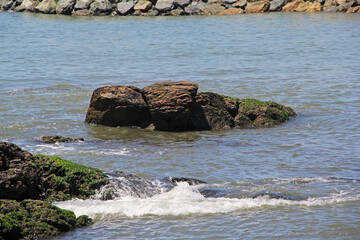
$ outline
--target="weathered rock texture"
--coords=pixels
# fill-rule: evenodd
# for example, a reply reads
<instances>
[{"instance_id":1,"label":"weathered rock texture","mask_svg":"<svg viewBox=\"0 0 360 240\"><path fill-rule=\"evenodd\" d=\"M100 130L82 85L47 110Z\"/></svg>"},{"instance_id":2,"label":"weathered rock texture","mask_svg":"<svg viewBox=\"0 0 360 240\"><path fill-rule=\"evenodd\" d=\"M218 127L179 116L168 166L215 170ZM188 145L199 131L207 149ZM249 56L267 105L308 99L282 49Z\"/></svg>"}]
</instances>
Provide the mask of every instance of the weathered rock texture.
<instances>
[{"instance_id":1,"label":"weathered rock texture","mask_svg":"<svg viewBox=\"0 0 360 240\"><path fill-rule=\"evenodd\" d=\"M47 238L78 227L87 225L91 223L91 219L85 216L81 216L77 218L73 212L57 208L49 203L55 200L67 200L74 197L83 198L87 198L103 185L108 182L107 176L98 170L80 165L55 157L48 157L41 155L34 156L30 153L22 150L17 146L13 144L5 142L0 142L0 239L40 239Z\"/></svg>"},{"instance_id":2,"label":"weathered rock texture","mask_svg":"<svg viewBox=\"0 0 360 240\"><path fill-rule=\"evenodd\" d=\"M97 89L94 91L86 117L85 123L89 123L110 126L130 126L165 131L217 130L224 130L236 127L246 128L253 127L270 127L287 121L291 118L297 115L292 109L273 102L267 102L251 99L245 99L241 100L236 98L225 97L215 93L207 92L197 93L198 85L190 82L183 81L181 82L160 82L141 89L135 87L117 86L108 86Z\"/></svg>"},{"instance_id":3,"label":"weathered rock texture","mask_svg":"<svg viewBox=\"0 0 360 240\"><path fill-rule=\"evenodd\" d=\"M335 12L360 13L358 12L359 1L345 0L283 0L254 0L208 0L204 1L192 0L0 0L0 10L9 11L34 11L49 14L53 13L69 15L112 15L155 16L160 16L199 15L231 15L247 13L258 13L278 11L291 12L316 12L320 11Z\"/></svg>"}]
</instances>

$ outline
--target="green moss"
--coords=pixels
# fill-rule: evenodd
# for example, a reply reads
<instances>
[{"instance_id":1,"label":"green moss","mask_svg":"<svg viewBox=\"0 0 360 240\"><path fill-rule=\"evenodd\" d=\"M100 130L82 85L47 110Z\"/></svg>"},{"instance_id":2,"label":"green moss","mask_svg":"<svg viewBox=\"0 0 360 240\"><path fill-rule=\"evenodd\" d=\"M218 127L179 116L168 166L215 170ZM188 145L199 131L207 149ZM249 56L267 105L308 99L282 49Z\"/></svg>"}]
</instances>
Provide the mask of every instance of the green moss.
<instances>
[{"instance_id":1,"label":"green moss","mask_svg":"<svg viewBox=\"0 0 360 240\"><path fill-rule=\"evenodd\" d=\"M71 230L77 227L85 226L91 224L91 219L85 216L80 217L77 219L74 213L68 210L64 210L52 205L48 202L37 200L24 200L21 202L17 202L13 200L0 200L0 206L2 210L0 213L0 239L41 239L50 237L63 232ZM4 212L3 208L6 209Z\"/></svg>"},{"instance_id":2,"label":"green moss","mask_svg":"<svg viewBox=\"0 0 360 240\"><path fill-rule=\"evenodd\" d=\"M95 189L99 188L107 182L107 175L101 172L100 170L82 165L56 157L41 155L40 154L35 156L35 163L41 166L48 168L50 173L46 178L45 182L47 191L45 195L47 200L54 201L68 200L74 197L82 198L86 198L95 193Z\"/></svg>"}]
</instances>

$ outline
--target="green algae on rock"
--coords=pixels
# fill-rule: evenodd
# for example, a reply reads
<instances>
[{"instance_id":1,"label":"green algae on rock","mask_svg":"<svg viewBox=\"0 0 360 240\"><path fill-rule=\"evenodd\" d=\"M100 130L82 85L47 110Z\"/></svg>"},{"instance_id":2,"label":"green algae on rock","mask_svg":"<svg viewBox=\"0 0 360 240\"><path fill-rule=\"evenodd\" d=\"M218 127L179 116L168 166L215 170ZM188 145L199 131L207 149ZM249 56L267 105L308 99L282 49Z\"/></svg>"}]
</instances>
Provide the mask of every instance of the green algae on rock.
<instances>
[{"instance_id":1,"label":"green algae on rock","mask_svg":"<svg viewBox=\"0 0 360 240\"><path fill-rule=\"evenodd\" d=\"M274 102L267 102L254 99L242 99L220 95L220 94L208 92L203 92L197 93L198 85L189 81L171 82L168 81L155 83L142 89L132 86L107 86L96 89L92 96L85 120L86 124L98 124L108 126L124 126L150 129L162 131L171 131L175 132L186 131L219 130L225 130L233 128L241 128L270 127L287 121L296 116L296 113L290 108ZM145 113L142 118L136 117L140 111Z\"/></svg>"},{"instance_id":2,"label":"green algae on rock","mask_svg":"<svg viewBox=\"0 0 360 240\"><path fill-rule=\"evenodd\" d=\"M51 204L52 201L57 201L68 200L75 197L85 199L94 194L95 190L108 183L107 175L96 169L78 164L56 157L51 157L43 155L38 155L34 156L30 153L11 143L0 141L0 239L41 239L50 237L75 228L91 224L91 219L86 216L75 217L75 214L71 211L61 209Z\"/></svg>"},{"instance_id":3,"label":"green algae on rock","mask_svg":"<svg viewBox=\"0 0 360 240\"><path fill-rule=\"evenodd\" d=\"M72 230L78 227L86 226L92 223L91 219L84 215L77 218L73 212L68 210L64 210L52 205L48 202L30 199L19 202L12 200L8 200L0 199L0 239L41 239L48 238L63 232Z\"/></svg>"}]
</instances>

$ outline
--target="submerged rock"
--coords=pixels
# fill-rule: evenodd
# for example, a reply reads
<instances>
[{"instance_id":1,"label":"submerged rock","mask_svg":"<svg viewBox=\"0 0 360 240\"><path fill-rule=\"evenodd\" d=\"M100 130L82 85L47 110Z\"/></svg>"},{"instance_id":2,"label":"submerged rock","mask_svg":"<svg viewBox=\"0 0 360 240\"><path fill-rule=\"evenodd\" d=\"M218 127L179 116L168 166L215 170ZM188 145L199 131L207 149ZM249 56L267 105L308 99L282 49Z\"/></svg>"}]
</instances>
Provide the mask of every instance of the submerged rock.
<instances>
[{"instance_id":1,"label":"submerged rock","mask_svg":"<svg viewBox=\"0 0 360 240\"><path fill-rule=\"evenodd\" d=\"M58 135L55 135L51 136L44 136L42 137L42 141L45 143L49 143L66 142L76 142L85 141L85 139L83 138L76 138L74 139L69 137L65 137Z\"/></svg>"}]
</instances>

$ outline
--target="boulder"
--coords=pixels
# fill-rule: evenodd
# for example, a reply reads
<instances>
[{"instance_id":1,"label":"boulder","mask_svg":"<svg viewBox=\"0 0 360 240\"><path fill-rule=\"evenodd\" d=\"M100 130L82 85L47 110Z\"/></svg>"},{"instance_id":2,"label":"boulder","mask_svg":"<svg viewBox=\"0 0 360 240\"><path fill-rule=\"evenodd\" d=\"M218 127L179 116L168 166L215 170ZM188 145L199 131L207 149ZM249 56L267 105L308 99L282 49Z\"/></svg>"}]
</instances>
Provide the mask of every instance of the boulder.
<instances>
[{"instance_id":1,"label":"boulder","mask_svg":"<svg viewBox=\"0 0 360 240\"><path fill-rule=\"evenodd\" d=\"M75 5L74 8L75 11L80 10L84 10L89 9L91 4L94 1L92 0L77 0Z\"/></svg>"},{"instance_id":2,"label":"boulder","mask_svg":"<svg viewBox=\"0 0 360 240\"><path fill-rule=\"evenodd\" d=\"M178 9L174 9L170 11L170 14L173 16L179 16L184 14L184 10L181 8L176 8Z\"/></svg>"},{"instance_id":3,"label":"boulder","mask_svg":"<svg viewBox=\"0 0 360 240\"><path fill-rule=\"evenodd\" d=\"M2 10L6 11L13 10L16 8L16 1L14 0L4 0L6 1L2 1L0 6L0 10Z\"/></svg>"},{"instance_id":4,"label":"boulder","mask_svg":"<svg viewBox=\"0 0 360 240\"><path fill-rule=\"evenodd\" d=\"M325 12L338 12L337 6L331 6L327 7L324 7L323 10Z\"/></svg>"},{"instance_id":5,"label":"boulder","mask_svg":"<svg viewBox=\"0 0 360 240\"><path fill-rule=\"evenodd\" d=\"M202 12L206 5L204 4L206 3L200 2L192 2L190 5L185 8L185 13L190 15L194 14L198 14L202 13Z\"/></svg>"},{"instance_id":6,"label":"boulder","mask_svg":"<svg viewBox=\"0 0 360 240\"><path fill-rule=\"evenodd\" d=\"M231 7L239 8L243 8L244 10L247 4L247 0L240 0L235 3L231 5L233 6Z\"/></svg>"},{"instance_id":7,"label":"boulder","mask_svg":"<svg viewBox=\"0 0 360 240\"><path fill-rule=\"evenodd\" d=\"M324 5L324 7L336 6L337 5L336 0L325 0Z\"/></svg>"},{"instance_id":8,"label":"boulder","mask_svg":"<svg viewBox=\"0 0 360 240\"><path fill-rule=\"evenodd\" d=\"M87 111L85 123L99 124L107 126L126 126L147 127L151 122L151 118L150 111L143 97L142 92L139 88L131 86L107 86L96 89L93 93L88 111Z\"/></svg>"},{"instance_id":9,"label":"boulder","mask_svg":"<svg viewBox=\"0 0 360 240\"><path fill-rule=\"evenodd\" d=\"M207 15L212 15L217 14L225 10L225 7L221 6L223 5L217 4L210 4L206 6L203 10L204 14Z\"/></svg>"},{"instance_id":10,"label":"boulder","mask_svg":"<svg viewBox=\"0 0 360 240\"><path fill-rule=\"evenodd\" d=\"M75 12L75 9L72 13L72 15L77 16L90 16L94 14L88 9L83 9L81 10L76 10Z\"/></svg>"},{"instance_id":11,"label":"boulder","mask_svg":"<svg viewBox=\"0 0 360 240\"><path fill-rule=\"evenodd\" d=\"M229 113L227 105L224 99L221 95L209 92L201 92L196 97L196 103L193 108L190 121L190 125L191 129L196 130L225 130L229 129L234 126L234 120L230 113Z\"/></svg>"},{"instance_id":12,"label":"boulder","mask_svg":"<svg viewBox=\"0 0 360 240\"><path fill-rule=\"evenodd\" d=\"M4 142L0 142L0 196L4 199L11 199L19 201L26 199L36 199L52 201L57 200L68 200L74 197L83 198L87 198L91 195L95 194L95 189L99 189L103 185L107 184L107 176L98 170L77 164L55 157L47 157L43 155L34 156L28 152L22 150L17 146L13 144Z\"/></svg>"},{"instance_id":13,"label":"boulder","mask_svg":"<svg viewBox=\"0 0 360 240\"><path fill-rule=\"evenodd\" d=\"M262 13L268 11L270 5L268 1L258 1L256 2L250 2L247 4L245 9L246 13Z\"/></svg>"},{"instance_id":14,"label":"boulder","mask_svg":"<svg viewBox=\"0 0 360 240\"><path fill-rule=\"evenodd\" d=\"M130 14L134 11L134 7L136 3L136 1L129 1L127 2L121 2L117 4L117 10L121 15L125 15Z\"/></svg>"},{"instance_id":15,"label":"boulder","mask_svg":"<svg viewBox=\"0 0 360 240\"><path fill-rule=\"evenodd\" d=\"M311 4L306 10L306 12L318 12L322 11L322 6L320 2L315 2Z\"/></svg>"},{"instance_id":16,"label":"boulder","mask_svg":"<svg viewBox=\"0 0 360 240\"><path fill-rule=\"evenodd\" d=\"M155 3L157 4L153 7L161 13L162 12L166 12L172 10L174 7L174 2L176 1L172 0L159 0Z\"/></svg>"},{"instance_id":17,"label":"boulder","mask_svg":"<svg viewBox=\"0 0 360 240\"><path fill-rule=\"evenodd\" d=\"M56 13L59 14L70 15L73 9L76 2L76 0L59 0L56 6Z\"/></svg>"},{"instance_id":18,"label":"boulder","mask_svg":"<svg viewBox=\"0 0 360 240\"><path fill-rule=\"evenodd\" d=\"M63 232L69 231L82 226L90 225L93 221L85 215L76 218L75 214L71 211L61 209L45 201L33 200L30 199L19 202L11 200L0 199L0 239L48 239Z\"/></svg>"},{"instance_id":19,"label":"boulder","mask_svg":"<svg viewBox=\"0 0 360 240\"><path fill-rule=\"evenodd\" d=\"M69 137L65 137L57 135L52 135L54 136L44 136L42 137L42 141L45 143L50 143L67 142L76 142L85 141L85 139L83 138L76 138L74 139Z\"/></svg>"},{"instance_id":20,"label":"boulder","mask_svg":"<svg viewBox=\"0 0 360 240\"><path fill-rule=\"evenodd\" d=\"M237 2L239 0L222 0L223 3L228 4L233 4Z\"/></svg>"},{"instance_id":21,"label":"boulder","mask_svg":"<svg viewBox=\"0 0 360 240\"><path fill-rule=\"evenodd\" d=\"M158 16L159 15L159 11L157 10L149 10L147 14L147 16Z\"/></svg>"},{"instance_id":22,"label":"boulder","mask_svg":"<svg viewBox=\"0 0 360 240\"><path fill-rule=\"evenodd\" d=\"M290 12L295 10L299 5L303 3L303 0L294 0L294 1L287 3L282 9L283 12Z\"/></svg>"},{"instance_id":23,"label":"boulder","mask_svg":"<svg viewBox=\"0 0 360 240\"><path fill-rule=\"evenodd\" d=\"M174 7L177 8L179 7L184 9L186 7L190 4L191 0L175 0L174 3Z\"/></svg>"},{"instance_id":24,"label":"boulder","mask_svg":"<svg viewBox=\"0 0 360 240\"><path fill-rule=\"evenodd\" d=\"M292 11L299 12L305 12L312 4L311 2L305 1L307 2L302 2Z\"/></svg>"},{"instance_id":25,"label":"boulder","mask_svg":"<svg viewBox=\"0 0 360 240\"><path fill-rule=\"evenodd\" d=\"M270 4L269 11L281 11L283 6L284 6L290 1L288 0L272 0L274 1L270 1Z\"/></svg>"},{"instance_id":26,"label":"boulder","mask_svg":"<svg viewBox=\"0 0 360 240\"><path fill-rule=\"evenodd\" d=\"M356 7L352 7L347 10L346 13L360 13L360 6L354 6Z\"/></svg>"},{"instance_id":27,"label":"boulder","mask_svg":"<svg viewBox=\"0 0 360 240\"><path fill-rule=\"evenodd\" d=\"M135 4L134 8L135 12L137 10L144 12L148 11L152 6L152 2L150 1L140 1L136 4Z\"/></svg>"},{"instance_id":28,"label":"boulder","mask_svg":"<svg viewBox=\"0 0 360 240\"><path fill-rule=\"evenodd\" d=\"M34 12L37 5L38 5L39 1L37 0L24 0L21 5L16 8L15 10L20 12L25 11Z\"/></svg>"},{"instance_id":29,"label":"boulder","mask_svg":"<svg viewBox=\"0 0 360 240\"><path fill-rule=\"evenodd\" d=\"M243 14L246 12L241 8L229 8L219 13L219 15L234 15Z\"/></svg>"},{"instance_id":30,"label":"boulder","mask_svg":"<svg viewBox=\"0 0 360 240\"><path fill-rule=\"evenodd\" d=\"M290 108L274 102L268 101L261 101L254 99L238 99L239 106L237 115L235 118L235 125L242 128L255 127L269 127L274 126L280 123L285 122L292 118L296 116L296 113Z\"/></svg>"},{"instance_id":31,"label":"boulder","mask_svg":"<svg viewBox=\"0 0 360 240\"><path fill-rule=\"evenodd\" d=\"M38 12L48 14L55 14L56 12L56 1L54 0L44 0L38 4L35 9L37 13Z\"/></svg>"},{"instance_id":32,"label":"boulder","mask_svg":"<svg viewBox=\"0 0 360 240\"><path fill-rule=\"evenodd\" d=\"M167 131L183 131L188 130L188 123L195 101L195 97L198 89L198 85L194 83L183 81L179 82L161 82L153 84L147 87L143 88L143 94L150 110L154 126L156 130Z\"/></svg>"},{"instance_id":33,"label":"boulder","mask_svg":"<svg viewBox=\"0 0 360 240\"><path fill-rule=\"evenodd\" d=\"M351 2L344 3L338 6L337 9L339 12L347 12L348 10L349 9L354 6L356 2L354 1L349 1Z\"/></svg>"},{"instance_id":34,"label":"boulder","mask_svg":"<svg viewBox=\"0 0 360 240\"><path fill-rule=\"evenodd\" d=\"M111 13L113 9L113 7L110 1L106 0L93 0L95 1L91 3L90 8L91 12L96 15L106 15Z\"/></svg>"}]
</instances>

